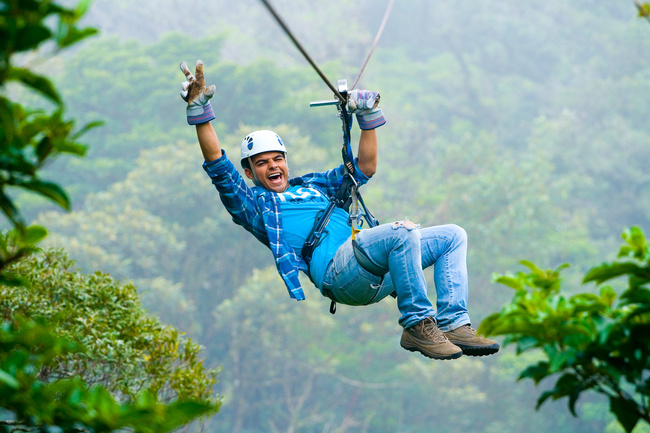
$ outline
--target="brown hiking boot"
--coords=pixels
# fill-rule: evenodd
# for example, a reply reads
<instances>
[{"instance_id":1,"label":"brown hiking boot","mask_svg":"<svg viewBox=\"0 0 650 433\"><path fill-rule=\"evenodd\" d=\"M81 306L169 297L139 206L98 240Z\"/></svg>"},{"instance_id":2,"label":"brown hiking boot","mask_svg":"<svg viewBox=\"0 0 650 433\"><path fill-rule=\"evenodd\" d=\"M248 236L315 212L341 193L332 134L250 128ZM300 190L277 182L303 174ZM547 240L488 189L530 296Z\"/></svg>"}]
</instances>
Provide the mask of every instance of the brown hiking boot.
<instances>
[{"instance_id":1,"label":"brown hiking boot","mask_svg":"<svg viewBox=\"0 0 650 433\"><path fill-rule=\"evenodd\" d=\"M444 333L451 342L461 348L463 352L463 354L471 356L483 356L493 354L498 352L500 346L497 342L476 334L476 330L468 324L449 332Z\"/></svg>"},{"instance_id":2,"label":"brown hiking boot","mask_svg":"<svg viewBox=\"0 0 650 433\"><path fill-rule=\"evenodd\" d=\"M430 358L442 360L446 360L459 358L463 352L459 347L451 343L442 331L438 329L434 320L432 317L428 317L414 325L404 330L401 339L401 346L405 349L411 351L417 351Z\"/></svg>"}]
</instances>

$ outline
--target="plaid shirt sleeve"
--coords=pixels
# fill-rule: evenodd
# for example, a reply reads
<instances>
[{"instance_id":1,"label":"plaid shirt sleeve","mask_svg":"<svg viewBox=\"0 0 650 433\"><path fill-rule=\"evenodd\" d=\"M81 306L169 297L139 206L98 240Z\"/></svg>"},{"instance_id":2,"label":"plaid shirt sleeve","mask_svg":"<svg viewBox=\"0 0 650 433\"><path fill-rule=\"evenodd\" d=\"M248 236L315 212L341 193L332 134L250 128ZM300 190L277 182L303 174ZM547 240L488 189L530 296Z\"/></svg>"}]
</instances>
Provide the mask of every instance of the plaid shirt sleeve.
<instances>
[{"instance_id":1,"label":"plaid shirt sleeve","mask_svg":"<svg viewBox=\"0 0 650 433\"><path fill-rule=\"evenodd\" d=\"M256 196L253 189L247 186L245 181L228 158L225 151L223 151L222 157L216 160L208 162L204 162L203 168L211 179L213 184L219 192L220 198L226 209L230 214L236 224L243 226L246 230L250 232L262 243L269 246L269 241L262 217L261 212L257 206Z\"/></svg>"},{"instance_id":2,"label":"plaid shirt sleeve","mask_svg":"<svg viewBox=\"0 0 650 433\"><path fill-rule=\"evenodd\" d=\"M242 177L231 162L227 158L224 150L222 157L214 161L204 163L203 167L219 192L221 200L235 223L242 226L264 244L271 249L276 263L277 270L284 281L290 296L297 300L304 300L305 296L298 277L299 270L305 270L306 266L283 240L282 235L281 218L278 206L275 200L275 194L258 187L249 188Z\"/></svg>"}]
</instances>

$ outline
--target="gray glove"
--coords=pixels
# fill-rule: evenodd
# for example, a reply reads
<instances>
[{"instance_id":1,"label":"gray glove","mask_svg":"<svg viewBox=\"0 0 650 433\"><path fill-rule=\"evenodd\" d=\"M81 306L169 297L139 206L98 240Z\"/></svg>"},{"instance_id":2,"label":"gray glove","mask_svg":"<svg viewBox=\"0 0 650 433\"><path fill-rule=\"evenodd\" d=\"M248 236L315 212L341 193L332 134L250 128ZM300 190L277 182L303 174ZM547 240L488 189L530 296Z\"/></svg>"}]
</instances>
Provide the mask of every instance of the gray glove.
<instances>
[{"instance_id":1,"label":"gray glove","mask_svg":"<svg viewBox=\"0 0 650 433\"><path fill-rule=\"evenodd\" d=\"M181 97L188 103L186 111L188 124L193 125L207 123L215 118L210 102L210 98L215 94L216 88L213 84L206 89L203 68L203 62L199 59L196 63L196 78L190 71L185 62L181 62L180 68L188 80L182 83Z\"/></svg>"},{"instance_id":2,"label":"gray glove","mask_svg":"<svg viewBox=\"0 0 650 433\"><path fill-rule=\"evenodd\" d=\"M380 96L378 92L366 90L361 90L355 89L349 93L348 105L351 113L356 113L357 121L361 130L369 130L374 129L386 123L385 118L381 109L378 105L379 104Z\"/></svg>"}]
</instances>

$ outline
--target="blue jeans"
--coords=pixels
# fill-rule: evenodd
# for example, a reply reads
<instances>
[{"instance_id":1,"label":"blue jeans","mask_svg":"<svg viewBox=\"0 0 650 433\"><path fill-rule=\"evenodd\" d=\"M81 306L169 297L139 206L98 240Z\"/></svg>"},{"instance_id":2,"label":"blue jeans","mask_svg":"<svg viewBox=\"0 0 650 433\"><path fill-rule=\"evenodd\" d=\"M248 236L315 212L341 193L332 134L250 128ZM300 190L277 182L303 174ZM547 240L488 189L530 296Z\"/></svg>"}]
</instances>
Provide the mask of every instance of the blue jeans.
<instances>
[{"instance_id":1,"label":"blue jeans","mask_svg":"<svg viewBox=\"0 0 650 433\"><path fill-rule=\"evenodd\" d=\"M337 302L349 305L368 305L379 301L394 292L397 296L397 305L401 315L398 323L405 328L410 327L427 317L433 316L442 332L447 332L470 323L467 307L468 291L468 280L466 263L467 237L465 230L456 225L446 225L422 228L409 221L400 221L363 230L356 235L357 243L374 263L389 269L389 273L382 277L374 275L362 268L354 257L351 237L338 249L326 272L322 289L330 291ZM434 280L436 291L436 311L427 296L427 287L423 270L434 265Z\"/></svg>"}]
</instances>

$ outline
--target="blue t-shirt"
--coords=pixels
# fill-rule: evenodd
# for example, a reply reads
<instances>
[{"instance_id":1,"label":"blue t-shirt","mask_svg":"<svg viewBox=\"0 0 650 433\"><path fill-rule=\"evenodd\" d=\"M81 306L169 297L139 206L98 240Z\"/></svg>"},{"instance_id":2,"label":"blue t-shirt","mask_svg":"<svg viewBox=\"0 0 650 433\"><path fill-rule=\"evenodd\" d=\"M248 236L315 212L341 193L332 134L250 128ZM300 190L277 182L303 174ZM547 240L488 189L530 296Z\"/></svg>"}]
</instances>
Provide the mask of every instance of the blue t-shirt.
<instances>
[{"instance_id":1,"label":"blue t-shirt","mask_svg":"<svg viewBox=\"0 0 650 433\"><path fill-rule=\"evenodd\" d=\"M282 193L278 193L282 218L283 238L296 252L300 253L308 236L312 229L318 212L325 209L330 201L328 197L316 188L301 186L293 186ZM313 253L309 269L311 277L316 286L321 289L324 276L327 266L334 256L337 250L348 238L351 234L351 229L348 223L348 213L336 206L331 215L330 220L324 231L321 242Z\"/></svg>"}]
</instances>

